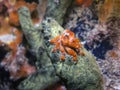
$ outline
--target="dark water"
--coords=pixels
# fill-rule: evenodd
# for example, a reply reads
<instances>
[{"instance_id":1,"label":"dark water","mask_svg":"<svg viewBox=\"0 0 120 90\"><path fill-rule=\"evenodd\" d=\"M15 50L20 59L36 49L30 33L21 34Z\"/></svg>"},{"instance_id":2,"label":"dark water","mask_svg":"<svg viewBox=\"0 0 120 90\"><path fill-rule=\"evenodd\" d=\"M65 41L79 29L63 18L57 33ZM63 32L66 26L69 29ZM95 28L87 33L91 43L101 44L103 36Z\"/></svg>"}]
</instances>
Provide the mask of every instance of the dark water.
<instances>
[{"instance_id":1,"label":"dark water","mask_svg":"<svg viewBox=\"0 0 120 90\"><path fill-rule=\"evenodd\" d=\"M97 59L105 59L105 55L107 51L113 49L113 46L110 44L109 39L106 39L101 42L102 43L97 44L97 47L95 48L91 47L91 48L87 46L89 45L85 44L85 48L88 50L92 50L93 55L97 57Z\"/></svg>"}]
</instances>

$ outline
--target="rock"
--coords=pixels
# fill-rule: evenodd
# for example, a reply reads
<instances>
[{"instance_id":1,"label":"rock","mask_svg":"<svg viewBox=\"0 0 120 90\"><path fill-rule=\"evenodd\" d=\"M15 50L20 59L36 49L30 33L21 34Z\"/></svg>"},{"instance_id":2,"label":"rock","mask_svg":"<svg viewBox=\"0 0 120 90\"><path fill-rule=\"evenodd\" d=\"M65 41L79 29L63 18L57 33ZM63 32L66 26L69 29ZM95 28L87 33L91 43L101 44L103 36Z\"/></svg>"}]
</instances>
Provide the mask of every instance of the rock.
<instances>
[{"instance_id":1,"label":"rock","mask_svg":"<svg viewBox=\"0 0 120 90\"><path fill-rule=\"evenodd\" d=\"M57 83L59 79L57 75L56 77L56 73L54 72L54 68L50 66L46 66L46 67L39 69L37 72L30 76L22 82L20 84L18 87L18 90L43 90L49 86L56 83L56 81Z\"/></svg>"},{"instance_id":2,"label":"rock","mask_svg":"<svg viewBox=\"0 0 120 90\"><path fill-rule=\"evenodd\" d=\"M103 90L103 81L102 76L94 57L87 51L82 47L82 49L81 49L85 54L85 56L78 56L78 62L74 62L69 55L67 56L65 61L64 62L60 60L59 56L60 54L59 52L55 53L52 53L51 50L54 47L49 42L50 39L55 37L56 36L60 35L63 31L64 30L54 19L50 18L45 18L47 19L43 21L41 30L34 28L30 20L30 15L28 9L25 7L21 7L23 8L20 8L18 12L19 12L20 23L23 31L30 45L35 53L37 60L36 62L40 64L36 64L37 68L38 69L36 73L30 76L23 81L22 81L18 87L19 90L43 90L50 85L51 85L60 80L62 80L65 84L67 89L70 90ZM39 49L43 50L44 51L40 51Z\"/></svg>"},{"instance_id":3,"label":"rock","mask_svg":"<svg viewBox=\"0 0 120 90\"><path fill-rule=\"evenodd\" d=\"M38 89L42 90L46 88L48 86L58 81L60 77L56 76L54 68L51 62L49 57L46 52L44 43L42 34L41 29L42 28L37 29L39 28L34 28L33 24L32 23L28 9L25 7L24 7L20 9L19 12L20 21L22 28L23 31L29 44L30 44L32 51L35 55L37 59L36 64L36 66L38 70L36 73L29 77L20 84L19 89L22 90L40 90ZM28 18L25 17L27 16ZM40 83L41 81L41 85ZM40 69L41 68L43 69ZM36 84L37 83L39 84Z\"/></svg>"},{"instance_id":4,"label":"rock","mask_svg":"<svg viewBox=\"0 0 120 90\"><path fill-rule=\"evenodd\" d=\"M47 10L45 16L54 18L57 22L59 22L60 25L64 24L63 23L64 18L67 10L74 0L48 0Z\"/></svg>"}]
</instances>

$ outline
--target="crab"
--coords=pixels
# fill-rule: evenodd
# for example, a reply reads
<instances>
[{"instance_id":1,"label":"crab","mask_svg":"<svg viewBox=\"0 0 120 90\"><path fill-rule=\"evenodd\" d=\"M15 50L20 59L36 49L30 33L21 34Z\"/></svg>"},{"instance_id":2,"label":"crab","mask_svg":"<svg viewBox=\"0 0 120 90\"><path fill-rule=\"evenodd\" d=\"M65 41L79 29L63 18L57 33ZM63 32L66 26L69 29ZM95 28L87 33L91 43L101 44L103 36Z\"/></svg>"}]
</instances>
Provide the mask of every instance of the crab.
<instances>
[{"instance_id":1,"label":"crab","mask_svg":"<svg viewBox=\"0 0 120 90\"><path fill-rule=\"evenodd\" d=\"M61 58L60 56L61 60L65 60L65 55L67 54L72 56L74 61L78 60L77 59L77 54L81 55L85 55L84 54L83 52L80 52L80 50L82 46L82 44L80 44L80 40L79 39L75 37L75 35L72 31L68 30L65 30L62 35L58 36L57 35L54 39L50 40L50 43L56 46L52 49L52 52L55 52L59 50L61 53Z\"/></svg>"}]
</instances>

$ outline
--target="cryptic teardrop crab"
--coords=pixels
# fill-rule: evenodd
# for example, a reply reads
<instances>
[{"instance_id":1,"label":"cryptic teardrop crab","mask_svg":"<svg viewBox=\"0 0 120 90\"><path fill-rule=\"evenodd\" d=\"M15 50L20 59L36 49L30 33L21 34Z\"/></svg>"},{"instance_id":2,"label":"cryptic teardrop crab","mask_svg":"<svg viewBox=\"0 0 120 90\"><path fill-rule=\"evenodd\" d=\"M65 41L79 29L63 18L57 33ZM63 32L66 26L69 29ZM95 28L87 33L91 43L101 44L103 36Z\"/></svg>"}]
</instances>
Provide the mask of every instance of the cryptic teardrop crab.
<instances>
[{"instance_id":1,"label":"cryptic teardrop crab","mask_svg":"<svg viewBox=\"0 0 120 90\"><path fill-rule=\"evenodd\" d=\"M52 50L52 52L56 52L58 49L61 53L61 58L60 56L61 60L65 60L65 55L67 54L72 56L74 61L78 60L77 59L77 54L81 55L85 55L84 54L83 52L80 52L80 50L82 46L80 43L80 40L79 39L75 37L75 35L72 31L68 30L65 30L62 35L58 36L57 35L54 39L50 40L50 43L55 45L55 46Z\"/></svg>"}]
</instances>

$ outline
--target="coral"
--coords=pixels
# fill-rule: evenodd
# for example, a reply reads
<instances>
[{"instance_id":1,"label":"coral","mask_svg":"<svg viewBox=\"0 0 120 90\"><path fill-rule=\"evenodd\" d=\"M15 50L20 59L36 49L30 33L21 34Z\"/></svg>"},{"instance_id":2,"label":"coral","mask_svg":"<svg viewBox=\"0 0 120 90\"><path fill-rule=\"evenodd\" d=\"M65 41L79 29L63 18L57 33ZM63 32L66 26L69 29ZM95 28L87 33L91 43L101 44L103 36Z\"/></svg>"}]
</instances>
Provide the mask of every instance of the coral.
<instances>
[{"instance_id":1,"label":"coral","mask_svg":"<svg viewBox=\"0 0 120 90\"><path fill-rule=\"evenodd\" d=\"M39 0L38 6L37 9L39 15L38 15L41 20L41 22L44 18L45 12L46 14L46 9L48 9L47 6L49 0Z\"/></svg>"},{"instance_id":2,"label":"coral","mask_svg":"<svg viewBox=\"0 0 120 90\"><path fill-rule=\"evenodd\" d=\"M24 1L26 0L17 0L14 6L14 10L18 10L20 7L25 6L29 8L30 12L32 12L36 9L37 5L37 4L33 2L32 3L28 3Z\"/></svg>"},{"instance_id":3,"label":"coral","mask_svg":"<svg viewBox=\"0 0 120 90\"><path fill-rule=\"evenodd\" d=\"M7 47L10 49L8 53L7 51L7 55L5 55L5 56L1 62L0 65L5 68L5 70L9 72L10 74L11 79L15 80L21 78L25 77L34 72L35 71L35 67L32 66L27 63L27 58L25 56L25 48L22 46L19 45L22 43L22 37L23 35L21 31L15 28L10 26L8 22L9 20L9 18L7 17L3 19L3 22L1 27L0 28L0 46Z\"/></svg>"},{"instance_id":4,"label":"coral","mask_svg":"<svg viewBox=\"0 0 120 90\"><path fill-rule=\"evenodd\" d=\"M8 14L8 9L4 2L2 0L0 3L0 28L3 24L4 19Z\"/></svg>"},{"instance_id":5,"label":"coral","mask_svg":"<svg viewBox=\"0 0 120 90\"><path fill-rule=\"evenodd\" d=\"M6 51L7 54L3 57L1 61L0 66L4 67L4 69L10 73L10 77L14 80L16 80L27 76L34 72L35 72L35 67L30 65L27 61L29 60L25 57L25 48L22 46L19 45L22 43L23 33L19 30L16 28L11 26L9 22L12 21L13 21L15 25L19 26L20 24L19 25L18 15L16 11L17 11L18 7L22 6L22 2L23 2L22 0L18 0L17 3L19 5L17 5L12 2L10 3L11 2L6 0L1 2L0 1L1 6L5 6L4 7L0 7L0 46L2 46L4 48L10 49ZM33 5L33 7L29 7L32 5L28 4L27 4L31 11L33 11L34 6L36 5ZM8 15L9 13L9 17ZM12 7L13 6L15 7Z\"/></svg>"},{"instance_id":6,"label":"coral","mask_svg":"<svg viewBox=\"0 0 120 90\"><path fill-rule=\"evenodd\" d=\"M33 2L34 3L28 3L23 0L17 0L14 6L13 5L13 9L9 12L9 16L10 22L9 20L10 25L18 27L19 25L20 27L18 14L17 12L20 7L24 6L28 7L31 13L36 10L37 6L37 4Z\"/></svg>"},{"instance_id":7,"label":"coral","mask_svg":"<svg viewBox=\"0 0 120 90\"><path fill-rule=\"evenodd\" d=\"M99 20L102 24L106 23L108 19L111 15L112 11L113 13L114 0L105 0L104 4L100 7L99 6L99 10L98 14Z\"/></svg>"},{"instance_id":8,"label":"coral","mask_svg":"<svg viewBox=\"0 0 120 90\"><path fill-rule=\"evenodd\" d=\"M14 5L15 5L16 1L17 0L0 0L0 17L1 15L5 17L7 15L8 17L8 13L12 10Z\"/></svg>"},{"instance_id":9,"label":"coral","mask_svg":"<svg viewBox=\"0 0 120 90\"><path fill-rule=\"evenodd\" d=\"M25 56L25 48L23 46L19 46L17 49L16 53L13 53L12 51L7 54L1 63L1 66L4 66L6 71L9 71L10 75L10 78L13 80L15 80L26 77L34 72L36 71L34 70L36 70L34 66L32 66L27 62L28 60Z\"/></svg>"},{"instance_id":10,"label":"coral","mask_svg":"<svg viewBox=\"0 0 120 90\"><path fill-rule=\"evenodd\" d=\"M3 2L0 2L0 15L3 14L1 15L6 15L7 8Z\"/></svg>"},{"instance_id":11,"label":"coral","mask_svg":"<svg viewBox=\"0 0 120 90\"><path fill-rule=\"evenodd\" d=\"M79 5L83 4L84 0L76 0L76 3Z\"/></svg>"},{"instance_id":12,"label":"coral","mask_svg":"<svg viewBox=\"0 0 120 90\"><path fill-rule=\"evenodd\" d=\"M53 46L47 41L51 39L51 38L55 38L55 37L60 35L64 30L55 20L47 17L46 18L43 22L42 25L43 29L38 29L34 28L32 23L31 22L30 13L26 7L23 7L19 9L18 14L19 12L20 22L21 26L27 40L29 44L34 50L35 54L37 58L36 63L36 65L38 68L37 72L31 75L19 84L18 89L21 90L43 90L50 85L51 85L57 82L61 79L65 85L68 87L65 89L72 90L103 90L102 81L102 77L99 70L97 65L94 59L91 54L86 51L85 56L81 56L79 55L77 59L78 59L78 62L76 64L73 62L71 62L69 58L68 59L67 57L65 62L61 62L59 59L59 54L61 53L54 53L50 52ZM45 34L43 33L48 32L49 36L47 38ZM61 0L62 3L63 0ZM72 77L72 81L71 79Z\"/></svg>"},{"instance_id":13,"label":"coral","mask_svg":"<svg viewBox=\"0 0 120 90\"><path fill-rule=\"evenodd\" d=\"M91 5L93 0L75 0L77 5L84 5L82 6L87 7Z\"/></svg>"},{"instance_id":14,"label":"coral","mask_svg":"<svg viewBox=\"0 0 120 90\"><path fill-rule=\"evenodd\" d=\"M18 15L16 11L11 12L9 13L9 17L10 21L9 20L10 25L15 26L19 26L20 25Z\"/></svg>"},{"instance_id":15,"label":"coral","mask_svg":"<svg viewBox=\"0 0 120 90\"><path fill-rule=\"evenodd\" d=\"M99 64L103 74L105 82L105 90L119 90L120 88L120 49L118 47L114 47L114 48L106 53L106 57L105 60L102 60L98 61Z\"/></svg>"},{"instance_id":16,"label":"coral","mask_svg":"<svg viewBox=\"0 0 120 90\"><path fill-rule=\"evenodd\" d=\"M11 48L9 49L12 49L15 53L18 45L19 47L19 45L22 41L22 32L19 30L13 27L12 27L8 24L9 18L6 17L4 20L0 29L0 40L1 44L5 45L9 45L7 46Z\"/></svg>"},{"instance_id":17,"label":"coral","mask_svg":"<svg viewBox=\"0 0 120 90\"><path fill-rule=\"evenodd\" d=\"M77 59L77 54L78 54L83 55L85 55L83 53L81 54L80 49L82 46L80 43L80 40L76 38L75 37L74 33L73 32L69 30L65 30L62 35L58 36L51 40L50 39L50 43L54 44L55 46L52 51L53 52L57 52L55 51L60 50L61 54L61 60L65 60L65 56L66 52L67 54L72 56L74 61L78 60Z\"/></svg>"}]
</instances>

